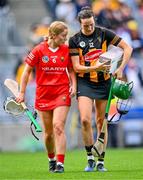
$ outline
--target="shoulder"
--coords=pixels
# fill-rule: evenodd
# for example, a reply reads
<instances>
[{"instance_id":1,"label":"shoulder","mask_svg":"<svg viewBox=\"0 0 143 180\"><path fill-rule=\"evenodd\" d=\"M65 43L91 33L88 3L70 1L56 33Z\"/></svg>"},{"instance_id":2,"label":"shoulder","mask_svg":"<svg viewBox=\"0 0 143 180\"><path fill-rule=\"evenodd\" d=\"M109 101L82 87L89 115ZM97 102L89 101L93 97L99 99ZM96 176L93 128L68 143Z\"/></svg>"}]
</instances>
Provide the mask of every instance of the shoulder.
<instances>
[{"instance_id":1,"label":"shoulder","mask_svg":"<svg viewBox=\"0 0 143 180\"><path fill-rule=\"evenodd\" d=\"M100 26L96 26L96 30L99 31L104 32L108 32L115 33L113 30L109 29L108 29L105 27Z\"/></svg>"},{"instance_id":2,"label":"shoulder","mask_svg":"<svg viewBox=\"0 0 143 180\"><path fill-rule=\"evenodd\" d=\"M81 32L79 32L69 38L69 45L70 49L72 47L77 47L82 38L81 36Z\"/></svg>"},{"instance_id":3,"label":"shoulder","mask_svg":"<svg viewBox=\"0 0 143 180\"><path fill-rule=\"evenodd\" d=\"M68 49L68 45L66 44L64 44L59 47L62 49L68 50L66 49Z\"/></svg>"},{"instance_id":4,"label":"shoulder","mask_svg":"<svg viewBox=\"0 0 143 180\"><path fill-rule=\"evenodd\" d=\"M40 43L34 48L39 49L44 48L47 42L45 41L44 41Z\"/></svg>"},{"instance_id":5,"label":"shoulder","mask_svg":"<svg viewBox=\"0 0 143 180\"><path fill-rule=\"evenodd\" d=\"M33 50L39 51L40 50L44 48L45 48L46 42L47 41L44 41L40 43L33 48Z\"/></svg>"},{"instance_id":6,"label":"shoulder","mask_svg":"<svg viewBox=\"0 0 143 180\"><path fill-rule=\"evenodd\" d=\"M77 37L82 33L80 31L76 33L72 36L70 37L72 38Z\"/></svg>"},{"instance_id":7,"label":"shoulder","mask_svg":"<svg viewBox=\"0 0 143 180\"><path fill-rule=\"evenodd\" d=\"M64 54L70 53L69 52L69 46L67 44L64 44L60 45L59 49L60 47L60 52L64 52Z\"/></svg>"},{"instance_id":8,"label":"shoulder","mask_svg":"<svg viewBox=\"0 0 143 180\"><path fill-rule=\"evenodd\" d=\"M74 40L80 37L81 36L81 32L79 32L75 34L68 39L70 40Z\"/></svg>"}]
</instances>

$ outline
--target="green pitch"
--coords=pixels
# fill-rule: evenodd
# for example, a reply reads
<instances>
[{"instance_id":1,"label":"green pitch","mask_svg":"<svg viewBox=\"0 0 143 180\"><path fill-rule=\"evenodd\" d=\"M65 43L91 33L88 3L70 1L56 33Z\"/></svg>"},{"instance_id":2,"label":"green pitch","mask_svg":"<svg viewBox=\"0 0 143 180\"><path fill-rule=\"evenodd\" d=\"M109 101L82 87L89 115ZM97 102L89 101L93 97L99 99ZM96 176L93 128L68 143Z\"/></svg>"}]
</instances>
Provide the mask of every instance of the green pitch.
<instances>
[{"instance_id":1,"label":"green pitch","mask_svg":"<svg viewBox=\"0 0 143 180\"><path fill-rule=\"evenodd\" d=\"M61 174L48 173L47 161L46 152L24 153L0 153L0 180L11 180L9 179L18 180L37 180L35 179L44 180L50 180L61 179L59 180L68 179L72 179L76 180L80 179L93 180L91 179L98 180L130 180L143 179L143 149L108 149L106 154L105 165L107 169L108 167L108 172L100 173L102 172L85 172L83 171L85 167L86 163L86 158L84 150L76 150L67 152L65 162L65 173Z\"/></svg>"}]
</instances>

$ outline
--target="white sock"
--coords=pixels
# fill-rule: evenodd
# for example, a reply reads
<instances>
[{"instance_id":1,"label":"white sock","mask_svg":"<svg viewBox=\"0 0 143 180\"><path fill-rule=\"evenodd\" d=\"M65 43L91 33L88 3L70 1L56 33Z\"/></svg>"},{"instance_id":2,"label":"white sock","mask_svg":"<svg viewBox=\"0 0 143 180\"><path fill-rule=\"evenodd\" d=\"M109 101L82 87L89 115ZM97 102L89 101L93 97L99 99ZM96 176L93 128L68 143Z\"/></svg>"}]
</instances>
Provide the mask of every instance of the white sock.
<instances>
[{"instance_id":1,"label":"white sock","mask_svg":"<svg viewBox=\"0 0 143 180\"><path fill-rule=\"evenodd\" d=\"M96 165L101 164L105 165L104 164L104 161L97 161Z\"/></svg>"},{"instance_id":2,"label":"white sock","mask_svg":"<svg viewBox=\"0 0 143 180\"><path fill-rule=\"evenodd\" d=\"M57 162L57 165L59 165L63 167L64 167L64 164L60 162Z\"/></svg>"},{"instance_id":3,"label":"white sock","mask_svg":"<svg viewBox=\"0 0 143 180\"><path fill-rule=\"evenodd\" d=\"M87 160L95 160L93 155L88 155L87 158Z\"/></svg>"},{"instance_id":4,"label":"white sock","mask_svg":"<svg viewBox=\"0 0 143 180\"><path fill-rule=\"evenodd\" d=\"M56 161L56 157L52 158L48 158L50 162L51 161Z\"/></svg>"}]
</instances>

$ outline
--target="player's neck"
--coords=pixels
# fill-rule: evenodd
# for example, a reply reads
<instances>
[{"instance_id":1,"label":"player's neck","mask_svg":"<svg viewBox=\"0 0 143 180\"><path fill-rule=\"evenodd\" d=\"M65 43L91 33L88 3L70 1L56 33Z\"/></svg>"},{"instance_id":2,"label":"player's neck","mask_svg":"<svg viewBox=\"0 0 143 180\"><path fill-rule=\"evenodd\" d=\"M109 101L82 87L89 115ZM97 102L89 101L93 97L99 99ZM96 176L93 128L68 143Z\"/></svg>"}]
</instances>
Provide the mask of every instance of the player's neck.
<instances>
[{"instance_id":1,"label":"player's neck","mask_svg":"<svg viewBox=\"0 0 143 180\"><path fill-rule=\"evenodd\" d=\"M48 42L49 47L53 49L55 49L59 47L55 42L49 39Z\"/></svg>"}]
</instances>

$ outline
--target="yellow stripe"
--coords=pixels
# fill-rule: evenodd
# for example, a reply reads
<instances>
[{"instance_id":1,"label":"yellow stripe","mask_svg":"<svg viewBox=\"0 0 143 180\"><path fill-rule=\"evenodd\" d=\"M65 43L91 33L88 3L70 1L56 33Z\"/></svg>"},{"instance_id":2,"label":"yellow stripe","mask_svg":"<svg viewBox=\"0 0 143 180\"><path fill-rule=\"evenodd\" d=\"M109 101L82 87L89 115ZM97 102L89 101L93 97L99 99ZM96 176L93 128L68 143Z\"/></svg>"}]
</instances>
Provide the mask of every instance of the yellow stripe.
<instances>
[{"instance_id":1,"label":"yellow stripe","mask_svg":"<svg viewBox=\"0 0 143 180\"><path fill-rule=\"evenodd\" d=\"M97 72L96 71L94 72L90 72L90 79L93 80L94 78L95 81L93 82L97 82ZM90 62L90 66L95 66L97 61L95 60Z\"/></svg>"},{"instance_id":2,"label":"yellow stripe","mask_svg":"<svg viewBox=\"0 0 143 180\"><path fill-rule=\"evenodd\" d=\"M70 51L69 49L70 53L78 53L78 49L70 49Z\"/></svg>"},{"instance_id":3,"label":"yellow stripe","mask_svg":"<svg viewBox=\"0 0 143 180\"><path fill-rule=\"evenodd\" d=\"M105 52L107 51L107 41L105 40L102 45L102 51Z\"/></svg>"},{"instance_id":4,"label":"yellow stripe","mask_svg":"<svg viewBox=\"0 0 143 180\"><path fill-rule=\"evenodd\" d=\"M115 36L111 42L112 45L113 43L113 45L118 41L119 37L117 36Z\"/></svg>"},{"instance_id":5,"label":"yellow stripe","mask_svg":"<svg viewBox=\"0 0 143 180\"><path fill-rule=\"evenodd\" d=\"M79 48L78 51L79 52L79 56L80 64L84 66L85 64L84 58L82 54L82 52L83 50ZM80 77L84 77L84 73L80 73L78 74Z\"/></svg>"},{"instance_id":6,"label":"yellow stripe","mask_svg":"<svg viewBox=\"0 0 143 180\"><path fill-rule=\"evenodd\" d=\"M80 63L81 65L85 65L85 61L83 56L82 53L82 49L79 48L79 55Z\"/></svg>"},{"instance_id":7,"label":"yellow stripe","mask_svg":"<svg viewBox=\"0 0 143 180\"><path fill-rule=\"evenodd\" d=\"M104 73L104 79L106 80L110 78L110 74L108 73Z\"/></svg>"}]
</instances>

